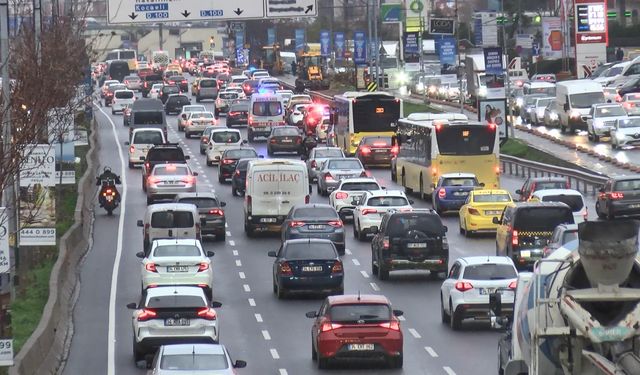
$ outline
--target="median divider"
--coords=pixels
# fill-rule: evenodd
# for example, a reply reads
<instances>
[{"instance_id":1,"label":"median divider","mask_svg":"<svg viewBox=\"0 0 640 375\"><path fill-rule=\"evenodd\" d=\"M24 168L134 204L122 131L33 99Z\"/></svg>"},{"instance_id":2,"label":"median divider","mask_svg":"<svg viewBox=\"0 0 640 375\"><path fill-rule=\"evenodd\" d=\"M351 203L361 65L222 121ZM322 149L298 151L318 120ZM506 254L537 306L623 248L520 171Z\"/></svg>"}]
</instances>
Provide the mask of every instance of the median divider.
<instances>
[{"instance_id":1,"label":"median divider","mask_svg":"<svg viewBox=\"0 0 640 375\"><path fill-rule=\"evenodd\" d=\"M94 178L97 170L99 146L95 118L91 124L91 134L90 149L86 155L87 163L87 169L78 184L78 198L76 204L74 216L74 223L60 239L58 256L51 273L49 284L49 296L39 324L14 359L15 365L9 369L9 375L34 375L55 374L59 372L67 356L69 344L72 336L72 317L74 304L77 297L77 289L79 282L80 264L89 247L92 235L94 216L94 204L96 188Z\"/></svg>"}]
</instances>

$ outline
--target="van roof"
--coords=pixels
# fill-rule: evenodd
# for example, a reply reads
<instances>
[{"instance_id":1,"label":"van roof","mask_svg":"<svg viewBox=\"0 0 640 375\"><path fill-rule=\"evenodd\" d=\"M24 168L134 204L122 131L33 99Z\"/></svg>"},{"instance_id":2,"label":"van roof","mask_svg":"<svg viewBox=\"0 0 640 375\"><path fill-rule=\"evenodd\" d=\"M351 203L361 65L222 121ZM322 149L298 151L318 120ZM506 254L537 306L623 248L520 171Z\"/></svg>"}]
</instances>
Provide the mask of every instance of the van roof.
<instances>
[{"instance_id":1,"label":"van roof","mask_svg":"<svg viewBox=\"0 0 640 375\"><path fill-rule=\"evenodd\" d=\"M531 81L524 84L531 86L529 87L542 88L551 88L556 87L556 84L551 82L541 81Z\"/></svg>"},{"instance_id":2,"label":"van roof","mask_svg":"<svg viewBox=\"0 0 640 375\"><path fill-rule=\"evenodd\" d=\"M302 166L306 168L306 164L299 160L276 159L255 159L250 161L250 165L255 167L258 166L273 166L277 165L296 166Z\"/></svg>"},{"instance_id":3,"label":"van roof","mask_svg":"<svg viewBox=\"0 0 640 375\"><path fill-rule=\"evenodd\" d=\"M468 120L468 117L466 115L458 113L425 113L420 112L416 113L409 114L406 119L414 121L424 121L445 120Z\"/></svg>"},{"instance_id":4,"label":"van roof","mask_svg":"<svg viewBox=\"0 0 640 375\"><path fill-rule=\"evenodd\" d=\"M269 101L280 101L280 97L274 94L264 93L254 94L250 97L252 102Z\"/></svg>"},{"instance_id":5,"label":"van roof","mask_svg":"<svg viewBox=\"0 0 640 375\"><path fill-rule=\"evenodd\" d=\"M153 204L147 207L147 213L152 213L164 211L193 211L198 212L197 208L194 204L180 203L160 203L158 204Z\"/></svg>"},{"instance_id":6,"label":"van roof","mask_svg":"<svg viewBox=\"0 0 640 375\"><path fill-rule=\"evenodd\" d=\"M600 83L587 79L580 80L570 80L558 82L556 85L557 88L565 87L565 88L574 90L580 88L584 91L593 91L593 89L602 89L602 85ZM577 90L575 91L579 91L581 90Z\"/></svg>"},{"instance_id":7,"label":"van roof","mask_svg":"<svg viewBox=\"0 0 640 375\"><path fill-rule=\"evenodd\" d=\"M542 190L539 190L532 193L532 195L537 196L541 198L548 196L564 195L571 196L581 196L582 198L582 194L578 191L573 189L546 189Z\"/></svg>"},{"instance_id":8,"label":"van roof","mask_svg":"<svg viewBox=\"0 0 640 375\"><path fill-rule=\"evenodd\" d=\"M157 99L146 98L142 98L135 101L132 106L132 111L141 110L154 110L164 111L164 107L161 101Z\"/></svg>"}]
</instances>

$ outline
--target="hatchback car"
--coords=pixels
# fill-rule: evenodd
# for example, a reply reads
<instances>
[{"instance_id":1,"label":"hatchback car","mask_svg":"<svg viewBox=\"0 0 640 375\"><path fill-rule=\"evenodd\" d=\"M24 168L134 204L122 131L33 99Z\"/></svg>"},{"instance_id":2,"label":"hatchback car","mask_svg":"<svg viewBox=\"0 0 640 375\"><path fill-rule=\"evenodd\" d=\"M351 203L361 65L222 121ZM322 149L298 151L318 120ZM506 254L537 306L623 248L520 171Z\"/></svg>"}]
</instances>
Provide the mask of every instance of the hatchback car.
<instances>
[{"instance_id":1,"label":"hatchback car","mask_svg":"<svg viewBox=\"0 0 640 375\"><path fill-rule=\"evenodd\" d=\"M234 172L231 178L231 187L233 196L242 196L245 194L246 182L246 176L248 165L251 160L255 160L255 158L243 158L238 161L235 168Z\"/></svg>"},{"instance_id":2,"label":"hatchback car","mask_svg":"<svg viewBox=\"0 0 640 375\"><path fill-rule=\"evenodd\" d=\"M189 166L185 164L157 164L153 169L147 179L146 189L147 199L147 205L152 204L157 199L173 199L177 194L185 192L196 192L196 180L197 172L193 172Z\"/></svg>"},{"instance_id":3,"label":"hatchback car","mask_svg":"<svg viewBox=\"0 0 640 375\"><path fill-rule=\"evenodd\" d=\"M529 177L525 182L521 188L514 192L519 195L519 201L528 201L531 197L533 193L538 190L551 189L570 189L571 187L569 182L567 178L563 177Z\"/></svg>"},{"instance_id":4,"label":"hatchback car","mask_svg":"<svg viewBox=\"0 0 640 375\"><path fill-rule=\"evenodd\" d=\"M302 135L297 127L289 126L278 126L272 128L271 132L267 139L267 152L270 157L277 152L292 152L301 155L303 148L302 143L303 139Z\"/></svg>"},{"instance_id":5,"label":"hatchback car","mask_svg":"<svg viewBox=\"0 0 640 375\"><path fill-rule=\"evenodd\" d=\"M613 219L618 216L631 215L635 215L640 214L640 176L617 176L609 179L599 191L595 208L599 218Z\"/></svg>"},{"instance_id":6,"label":"hatchback car","mask_svg":"<svg viewBox=\"0 0 640 375\"><path fill-rule=\"evenodd\" d=\"M498 290L502 290L502 311L508 315L513 314L514 296L514 291L516 287L518 272L510 257L494 256L461 257L455 261L451 268L447 278L441 285L441 318L443 323L448 323L452 329L459 330L464 319L471 319L489 322L489 295Z\"/></svg>"},{"instance_id":7,"label":"hatchback car","mask_svg":"<svg viewBox=\"0 0 640 375\"><path fill-rule=\"evenodd\" d=\"M485 185L479 183L475 175L468 173L449 173L441 176L433 187L432 202L432 206L440 216L447 211L458 211L465 203L470 192Z\"/></svg>"},{"instance_id":8,"label":"hatchback car","mask_svg":"<svg viewBox=\"0 0 640 375\"><path fill-rule=\"evenodd\" d=\"M614 104L593 104L588 115L584 116L584 120L587 124L588 139L598 143L600 139L602 137L610 136L611 131L617 120L627 118L628 116L622 105L616 103Z\"/></svg>"},{"instance_id":9,"label":"hatchback car","mask_svg":"<svg viewBox=\"0 0 640 375\"><path fill-rule=\"evenodd\" d=\"M577 224L588 220L588 210L583 196L579 191L571 189L548 189L544 190L540 190L533 193L531 201L552 202L561 202L567 204L573 212L574 219L574 223Z\"/></svg>"},{"instance_id":10,"label":"hatchback car","mask_svg":"<svg viewBox=\"0 0 640 375\"><path fill-rule=\"evenodd\" d=\"M361 177L367 177L367 173L359 160L355 158L330 158L325 161L317 173L317 179L318 191L320 195L327 196L340 184L340 180L348 178Z\"/></svg>"},{"instance_id":11,"label":"hatchback car","mask_svg":"<svg viewBox=\"0 0 640 375\"><path fill-rule=\"evenodd\" d=\"M303 161L305 158L306 160L309 176L311 182L317 182L317 174L323 162L330 158L343 158L345 157L344 153L341 148L337 147L324 147L320 146L318 147L314 147L309 153L309 157L303 157Z\"/></svg>"},{"instance_id":12,"label":"hatchback car","mask_svg":"<svg viewBox=\"0 0 640 375\"><path fill-rule=\"evenodd\" d=\"M293 126L296 126L302 130L304 130L304 125L303 121L305 113L306 107L310 106L310 103L302 103L289 107L288 114L288 123Z\"/></svg>"},{"instance_id":13,"label":"hatchback car","mask_svg":"<svg viewBox=\"0 0 640 375\"><path fill-rule=\"evenodd\" d=\"M213 272L210 258L215 254L211 251L205 251L199 240L191 239L160 239L152 242L151 247L147 252L143 251L136 253L137 258L142 259L141 267L142 291L150 287L180 285L189 285L198 286L204 289L207 295L212 297L213 287Z\"/></svg>"},{"instance_id":14,"label":"hatchback car","mask_svg":"<svg viewBox=\"0 0 640 375\"><path fill-rule=\"evenodd\" d=\"M220 128L212 130L209 139L209 146L206 152L206 162L207 166L212 166L219 162L224 151L231 148L236 148L246 143L246 141L242 140L241 134L239 130L235 129Z\"/></svg>"},{"instance_id":15,"label":"hatchback car","mask_svg":"<svg viewBox=\"0 0 640 375\"><path fill-rule=\"evenodd\" d=\"M366 136L368 137L363 137L359 143L355 153L357 158L360 160L365 167L369 165L390 165L391 159L398 155L398 145L392 145L391 138L390 136Z\"/></svg>"},{"instance_id":16,"label":"hatchback car","mask_svg":"<svg viewBox=\"0 0 640 375\"><path fill-rule=\"evenodd\" d=\"M221 156L221 160L218 167L218 181L221 183L225 183L227 178L231 178L236 169L237 162L241 159L249 158L254 159L259 158L257 151L254 148L246 146L242 146L238 147L230 148L224 151Z\"/></svg>"},{"instance_id":17,"label":"hatchback car","mask_svg":"<svg viewBox=\"0 0 640 375\"><path fill-rule=\"evenodd\" d=\"M217 118L221 112L226 114L229 111L232 101L238 99L240 95L236 92L230 91L221 91L218 95L215 101L215 107L214 112Z\"/></svg>"},{"instance_id":18,"label":"hatchback car","mask_svg":"<svg viewBox=\"0 0 640 375\"><path fill-rule=\"evenodd\" d=\"M205 129L209 126L214 126L218 123L214 116L212 112L190 112L184 128L186 138L190 138L194 135L201 135Z\"/></svg>"},{"instance_id":19,"label":"hatchback car","mask_svg":"<svg viewBox=\"0 0 640 375\"><path fill-rule=\"evenodd\" d=\"M237 374L234 369L246 367L247 363L241 360L232 361L231 357L227 350L223 345L217 344L187 344L182 344L164 345L159 348L154 358L149 370L148 375L182 375L198 373L224 375L233 375Z\"/></svg>"},{"instance_id":20,"label":"hatchback car","mask_svg":"<svg viewBox=\"0 0 640 375\"><path fill-rule=\"evenodd\" d=\"M157 84L153 84L149 91L148 96L152 99L159 99L161 89L164 87L164 84L160 83L155 83Z\"/></svg>"},{"instance_id":21,"label":"hatchback car","mask_svg":"<svg viewBox=\"0 0 640 375\"><path fill-rule=\"evenodd\" d=\"M218 317L214 308L222 307L219 302L210 302L202 288L191 286L163 286L149 289L142 296L139 303L130 303L126 306L132 310L133 351L134 361L139 362L145 360L146 355L154 354L161 345L180 343L218 343L219 337Z\"/></svg>"},{"instance_id":22,"label":"hatchback car","mask_svg":"<svg viewBox=\"0 0 640 375\"><path fill-rule=\"evenodd\" d=\"M187 95L181 94L170 94L164 104L165 112L167 114L175 113L176 115L182 111L182 107L190 104L190 100Z\"/></svg>"},{"instance_id":23,"label":"hatchback car","mask_svg":"<svg viewBox=\"0 0 640 375\"><path fill-rule=\"evenodd\" d=\"M257 79L247 79L242 83L242 87L244 91L246 96L250 96L255 92L257 92L257 89L259 82Z\"/></svg>"},{"instance_id":24,"label":"hatchback car","mask_svg":"<svg viewBox=\"0 0 640 375\"><path fill-rule=\"evenodd\" d=\"M342 256L345 252L345 232L343 223L335 209L327 204L317 204L307 204L297 205L291 208L282 226L281 233L281 239L283 242L291 239L312 238L328 239L332 242Z\"/></svg>"},{"instance_id":25,"label":"hatchback car","mask_svg":"<svg viewBox=\"0 0 640 375\"><path fill-rule=\"evenodd\" d=\"M141 159L144 158L146 159L148 151L154 146L166 143L166 140L164 136L164 132L160 129L156 128L138 128L133 131L130 142L125 142L125 146L129 146L129 168L133 168L137 165L142 163Z\"/></svg>"},{"instance_id":26,"label":"hatchback car","mask_svg":"<svg viewBox=\"0 0 640 375\"><path fill-rule=\"evenodd\" d=\"M196 102L201 102L202 100L209 99L215 100L218 96L219 90L218 82L214 79L208 78L202 78L199 82L197 88L196 95L195 93L196 98Z\"/></svg>"},{"instance_id":27,"label":"hatchback car","mask_svg":"<svg viewBox=\"0 0 640 375\"><path fill-rule=\"evenodd\" d=\"M108 87L104 97L104 106L109 107L112 103L115 95L115 91L126 90L126 86L124 84L116 83L114 84L110 84Z\"/></svg>"},{"instance_id":28,"label":"hatchback car","mask_svg":"<svg viewBox=\"0 0 640 375\"><path fill-rule=\"evenodd\" d=\"M386 362L393 368L403 368L403 337L398 317L403 315L402 310L393 310L390 302L384 295L374 295L358 294L356 295L329 296L323 302L318 311L307 312L306 316L315 320L311 330L311 354L312 360L317 361L318 368L326 370L333 360L347 359L363 359L382 360Z\"/></svg>"},{"instance_id":29,"label":"hatchback car","mask_svg":"<svg viewBox=\"0 0 640 375\"><path fill-rule=\"evenodd\" d=\"M205 112L207 111L204 105L184 105L178 117L178 131L184 131L184 128L188 119L188 116L190 112Z\"/></svg>"},{"instance_id":30,"label":"hatchback car","mask_svg":"<svg viewBox=\"0 0 640 375\"><path fill-rule=\"evenodd\" d=\"M324 239L299 239L286 241L282 244L278 251L272 251L267 254L271 257L276 258L273 265L273 291L280 300L285 297L291 292L327 292L331 294L344 294L344 271L342 262L336 249L332 242Z\"/></svg>"},{"instance_id":31,"label":"hatchback car","mask_svg":"<svg viewBox=\"0 0 640 375\"><path fill-rule=\"evenodd\" d=\"M370 191L383 190L384 188L373 178L365 177L367 178L351 178L342 180L339 186L330 194L329 203L338 213L341 219L344 221L353 219L353 212L355 208L354 200L360 201L365 192Z\"/></svg>"},{"instance_id":32,"label":"hatchback car","mask_svg":"<svg viewBox=\"0 0 640 375\"><path fill-rule=\"evenodd\" d=\"M200 230L201 236L215 236L215 240L222 241L226 238L226 218L224 209L226 202L220 200L214 192L196 192L194 193L181 193L176 195L174 202L179 203L193 204L197 207L200 220Z\"/></svg>"},{"instance_id":33,"label":"hatchback car","mask_svg":"<svg viewBox=\"0 0 640 375\"><path fill-rule=\"evenodd\" d=\"M181 92L184 93L188 93L188 82L186 78L184 76L180 75L174 75L176 76L171 76L167 79L167 83L173 85L175 85L179 87Z\"/></svg>"},{"instance_id":34,"label":"hatchback car","mask_svg":"<svg viewBox=\"0 0 640 375\"><path fill-rule=\"evenodd\" d=\"M247 125L248 121L248 102L235 102L231 104L231 105L227 114L226 126L229 127L236 125Z\"/></svg>"},{"instance_id":35,"label":"hatchback car","mask_svg":"<svg viewBox=\"0 0 640 375\"><path fill-rule=\"evenodd\" d=\"M356 207L353 214L354 216L353 234L355 238L361 241L365 240L367 235L372 233L379 228L383 217L388 211L407 211L412 210L413 201L408 199L404 192L396 190L379 190L375 191L366 191L361 198L357 198L352 201Z\"/></svg>"},{"instance_id":36,"label":"hatchback car","mask_svg":"<svg viewBox=\"0 0 640 375\"><path fill-rule=\"evenodd\" d=\"M111 110L112 114L121 113L123 112L125 107L132 105L136 99L135 93L131 90L118 90L114 91L113 97L111 105Z\"/></svg>"}]
</instances>

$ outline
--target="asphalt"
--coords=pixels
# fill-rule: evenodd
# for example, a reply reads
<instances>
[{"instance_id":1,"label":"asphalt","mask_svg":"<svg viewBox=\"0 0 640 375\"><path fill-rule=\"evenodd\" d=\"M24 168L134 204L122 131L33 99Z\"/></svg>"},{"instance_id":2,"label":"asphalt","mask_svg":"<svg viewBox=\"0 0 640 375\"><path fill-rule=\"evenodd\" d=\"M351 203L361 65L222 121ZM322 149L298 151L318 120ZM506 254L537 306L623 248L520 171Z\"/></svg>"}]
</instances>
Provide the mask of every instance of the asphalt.
<instances>
[{"instance_id":1,"label":"asphalt","mask_svg":"<svg viewBox=\"0 0 640 375\"><path fill-rule=\"evenodd\" d=\"M277 300L272 292L271 281L272 258L266 257L268 251L277 249L280 242L277 236L248 239L243 232L242 198L232 197L229 184L222 185L217 182L217 169L206 165L204 156L199 155L197 139L185 139L182 133L177 133L177 116L169 116L169 141L182 143L186 153L191 155L190 165L198 172L198 191L214 191L226 202L227 238L225 242L204 242L205 249L216 253L213 259L215 299L224 305L218 310L221 330L221 342L227 346L233 358L247 360L248 368L239 370L238 374L280 374L302 375L319 373L310 355L310 332L312 321L305 317L305 312L318 309L322 298L309 298ZM82 266L80 292L73 316L74 334L64 375L102 374L144 374L146 370L136 368L132 355L131 311L125 305L140 298L140 261L134 254L142 249L142 234L135 222L143 216L146 206L145 196L140 187L141 170L123 169L118 154L127 152L125 147L116 147L127 140L128 129L122 125L122 117L96 107L94 112L98 122L98 136L101 142L100 163L125 176L126 201L110 218L97 204L93 245ZM384 369L378 364L368 365L360 363L330 372L334 374L493 374L497 367L497 343L501 333L490 330L487 325L471 323L464 330L454 332L440 322L439 288L442 282L429 280L425 274L410 272L393 274L389 281L382 282L370 274L370 243L354 240L350 223L347 227L347 253L344 257L346 293L377 293L386 295L396 308L405 311L402 327L404 336L404 367L401 371ZM494 238L490 236L467 239L459 234L457 216L446 216L442 220L449 227L450 261L463 256L495 254ZM389 189L399 188L390 179L387 169L374 169L371 173ZM501 185L513 192L522 185L521 180L503 176ZM265 143L258 141L251 145L267 158ZM413 197L416 207L430 207L428 203ZM315 190L311 201L328 202L327 198L318 196ZM118 239L123 243L118 263ZM590 213L594 217L593 202L589 199ZM109 349L109 336L113 338L111 356ZM123 219L122 232L118 229L121 215ZM117 272L117 278L112 291L112 278ZM113 315L108 314L113 301ZM212 102L205 105L212 110Z\"/></svg>"}]
</instances>

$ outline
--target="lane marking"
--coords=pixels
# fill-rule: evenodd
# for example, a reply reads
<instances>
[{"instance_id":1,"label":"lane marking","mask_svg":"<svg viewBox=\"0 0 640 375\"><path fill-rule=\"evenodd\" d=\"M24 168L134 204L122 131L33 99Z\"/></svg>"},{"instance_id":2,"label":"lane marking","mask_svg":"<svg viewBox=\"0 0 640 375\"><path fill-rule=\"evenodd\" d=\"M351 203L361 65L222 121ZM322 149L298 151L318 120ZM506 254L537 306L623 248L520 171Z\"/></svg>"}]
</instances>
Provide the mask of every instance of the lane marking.
<instances>
[{"instance_id":1,"label":"lane marking","mask_svg":"<svg viewBox=\"0 0 640 375\"><path fill-rule=\"evenodd\" d=\"M443 368L445 372L449 375L456 375L456 374L450 367L446 366L443 367Z\"/></svg>"},{"instance_id":2,"label":"lane marking","mask_svg":"<svg viewBox=\"0 0 640 375\"><path fill-rule=\"evenodd\" d=\"M242 265L242 264L241 260L236 260L235 263L237 267L241 267Z\"/></svg>"},{"instance_id":3,"label":"lane marking","mask_svg":"<svg viewBox=\"0 0 640 375\"><path fill-rule=\"evenodd\" d=\"M227 225L229 224L225 222L225 228L226 228L230 227Z\"/></svg>"},{"instance_id":4,"label":"lane marking","mask_svg":"<svg viewBox=\"0 0 640 375\"><path fill-rule=\"evenodd\" d=\"M115 352L116 336L115 332L116 318L116 308L117 290L119 275L120 264L122 256L123 245L124 221L126 216L127 182L127 176L123 151L118 138L116 127L112 119L103 111L101 107L95 106L105 116L111 125L114 141L116 144L121 165L121 178L122 186L120 210L118 225L118 235L115 258L112 270L109 303L108 332L108 362L107 375L115 375Z\"/></svg>"},{"instance_id":5,"label":"lane marking","mask_svg":"<svg viewBox=\"0 0 640 375\"><path fill-rule=\"evenodd\" d=\"M401 321L406 321L406 318L403 316L398 316L397 319Z\"/></svg>"},{"instance_id":6,"label":"lane marking","mask_svg":"<svg viewBox=\"0 0 640 375\"><path fill-rule=\"evenodd\" d=\"M253 298L249 298L248 301L249 305L253 307L257 306L256 305L256 303L254 299Z\"/></svg>"},{"instance_id":7,"label":"lane marking","mask_svg":"<svg viewBox=\"0 0 640 375\"><path fill-rule=\"evenodd\" d=\"M357 259L353 258L352 261L354 264L354 265L359 266L360 266L360 263Z\"/></svg>"},{"instance_id":8,"label":"lane marking","mask_svg":"<svg viewBox=\"0 0 640 375\"><path fill-rule=\"evenodd\" d=\"M276 349L275 348L271 348L270 351L271 355L274 360L280 359L280 357Z\"/></svg>"},{"instance_id":9,"label":"lane marking","mask_svg":"<svg viewBox=\"0 0 640 375\"><path fill-rule=\"evenodd\" d=\"M350 249L345 249L345 254L350 255L352 255L352 253Z\"/></svg>"},{"instance_id":10,"label":"lane marking","mask_svg":"<svg viewBox=\"0 0 640 375\"><path fill-rule=\"evenodd\" d=\"M232 236L231 232L230 231L226 231L226 235L228 236Z\"/></svg>"},{"instance_id":11,"label":"lane marking","mask_svg":"<svg viewBox=\"0 0 640 375\"><path fill-rule=\"evenodd\" d=\"M281 369L283 368L279 369L279 375L288 375L288 373L286 369Z\"/></svg>"},{"instance_id":12,"label":"lane marking","mask_svg":"<svg viewBox=\"0 0 640 375\"><path fill-rule=\"evenodd\" d=\"M371 284L370 282L370 285L374 291L380 291L380 289L376 283L372 282Z\"/></svg>"},{"instance_id":13,"label":"lane marking","mask_svg":"<svg viewBox=\"0 0 640 375\"><path fill-rule=\"evenodd\" d=\"M245 292L250 292L251 290L249 285L248 284L244 284L243 287Z\"/></svg>"},{"instance_id":14,"label":"lane marking","mask_svg":"<svg viewBox=\"0 0 640 375\"><path fill-rule=\"evenodd\" d=\"M238 256L239 254L237 250L233 250L232 252L234 256Z\"/></svg>"},{"instance_id":15,"label":"lane marking","mask_svg":"<svg viewBox=\"0 0 640 375\"><path fill-rule=\"evenodd\" d=\"M414 328L409 328L408 330L414 338L418 339L422 337L421 336Z\"/></svg>"},{"instance_id":16,"label":"lane marking","mask_svg":"<svg viewBox=\"0 0 640 375\"><path fill-rule=\"evenodd\" d=\"M271 337L268 331L269 330L262 330L262 333L264 340L268 340L267 341L271 340Z\"/></svg>"},{"instance_id":17,"label":"lane marking","mask_svg":"<svg viewBox=\"0 0 640 375\"><path fill-rule=\"evenodd\" d=\"M362 270L360 272L364 278L369 278L369 276L366 271Z\"/></svg>"},{"instance_id":18,"label":"lane marking","mask_svg":"<svg viewBox=\"0 0 640 375\"><path fill-rule=\"evenodd\" d=\"M238 273L240 278L243 279L247 278L246 277L245 273L244 272L240 272Z\"/></svg>"},{"instance_id":19,"label":"lane marking","mask_svg":"<svg viewBox=\"0 0 640 375\"><path fill-rule=\"evenodd\" d=\"M231 246L235 246L235 241L234 240L230 240L228 241Z\"/></svg>"},{"instance_id":20,"label":"lane marking","mask_svg":"<svg viewBox=\"0 0 640 375\"><path fill-rule=\"evenodd\" d=\"M438 356L438 355L432 347L426 346L424 348L429 355L434 358L437 358Z\"/></svg>"},{"instance_id":21,"label":"lane marking","mask_svg":"<svg viewBox=\"0 0 640 375\"><path fill-rule=\"evenodd\" d=\"M262 323L263 322L263 318L262 318L261 314L257 313L253 315L255 316L255 318L258 323Z\"/></svg>"}]
</instances>

